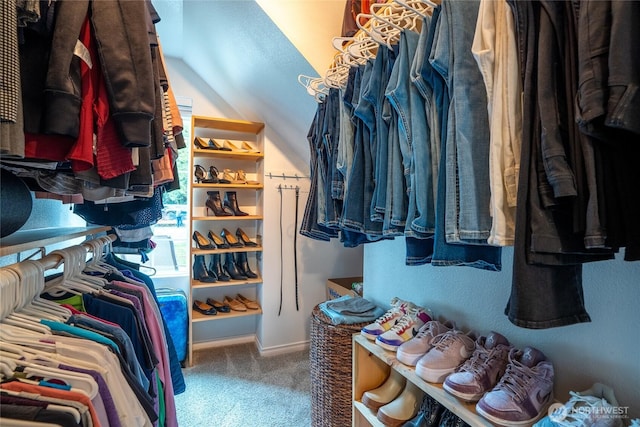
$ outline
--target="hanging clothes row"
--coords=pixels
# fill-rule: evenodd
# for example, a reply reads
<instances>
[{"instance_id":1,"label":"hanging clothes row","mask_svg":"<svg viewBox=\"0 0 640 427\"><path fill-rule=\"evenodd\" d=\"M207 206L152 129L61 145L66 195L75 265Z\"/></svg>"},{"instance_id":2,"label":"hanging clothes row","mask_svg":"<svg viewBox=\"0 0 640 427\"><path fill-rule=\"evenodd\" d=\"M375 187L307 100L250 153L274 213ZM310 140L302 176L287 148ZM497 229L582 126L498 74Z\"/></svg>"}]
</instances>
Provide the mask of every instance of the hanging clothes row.
<instances>
[{"instance_id":1,"label":"hanging clothes row","mask_svg":"<svg viewBox=\"0 0 640 427\"><path fill-rule=\"evenodd\" d=\"M1 425L12 425L13 420L26 420L64 426L177 426L174 395L183 391L185 386L177 356L157 303L152 282L130 264L125 265L112 254L102 251L113 240L109 237L101 237L82 244L53 252L40 260L20 262L0 269L0 293L2 300L0 307L0 377ZM64 271L45 278L46 270L57 268L62 263ZM92 260L86 261L88 249L92 254Z\"/></svg>"},{"instance_id":2,"label":"hanging clothes row","mask_svg":"<svg viewBox=\"0 0 640 427\"><path fill-rule=\"evenodd\" d=\"M108 225L99 219L107 203L111 205L127 201L129 211L137 210L134 202L161 197L162 192L179 189L176 161L178 150L185 147L182 132L183 125L178 106L170 86L160 43L154 26L160 19L149 0L27 2L10 0L2 4L2 34L13 36L3 39L3 67L12 73L7 79L8 90L0 92L0 109L2 136L0 140L0 166L24 180L37 197L55 198L78 205L87 202L82 211L84 217L95 217L91 223ZM158 220L151 215L135 226L150 226ZM123 222L112 226L128 226L130 222Z\"/></svg>"},{"instance_id":3,"label":"hanging clothes row","mask_svg":"<svg viewBox=\"0 0 640 427\"><path fill-rule=\"evenodd\" d=\"M623 66L614 42L640 36L631 23L640 10L635 2L602 2L598 17L615 16L616 20L601 22L606 34L589 32L596 19L592 2L444 0L440 6L428 1L393 1L376 6L369 22L340 53L322 81L305 79L306 87L320 102L309 131L312 185L301 228L302 235L321 240L339 238L347 247L402 236L406 239L406 265L467 266L496 271L501 270L501 247L515 245L513 287L506 313L512 322L523 327L544 328L589 321L582 298L581 263L609 259L624 246L626 260L638 260L639 226L628 214L639 215L640 170L630 165L639 152L637 118L630 113L637 104L632 94L640 59ZM609 73L618 79L606 84Z\"/></svg>"}]
</instances>

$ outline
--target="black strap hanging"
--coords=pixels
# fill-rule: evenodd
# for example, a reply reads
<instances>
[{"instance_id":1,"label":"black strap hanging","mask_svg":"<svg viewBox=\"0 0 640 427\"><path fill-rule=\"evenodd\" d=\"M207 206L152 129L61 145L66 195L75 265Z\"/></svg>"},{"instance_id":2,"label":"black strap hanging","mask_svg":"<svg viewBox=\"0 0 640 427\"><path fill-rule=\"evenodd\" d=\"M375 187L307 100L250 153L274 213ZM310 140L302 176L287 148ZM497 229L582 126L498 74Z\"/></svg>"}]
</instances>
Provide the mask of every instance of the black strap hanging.
<instances>
[{"instance_id":1,"label":"black strap hanging","mask_svg":"<svg viewBox=\"0 0 640 427\"><path fill-rule=\"evenodd\" d=\"M283 211L282 207L283 201L283 194L281 185L279 185L278 189L280 197L279 225L280 229L280 301L279 305L278 316L280 316L282 307L283 295L283 230L282 221Z\"/></svg>"},{"instance_id":2,"label":"black strap hanging","mask_svg":"<svg viewBox=\"0 0 640 427\"><path fill-rule=\"evenodd\" d=\"M294 236L293 244L294 254L294 259L295 291L296 311L299 311L298 283L297 258L297 250L298 218L299 190L300 190L299 186L295 186L295 198L296 202L295 211Z\"/></svg>"}]
</instances>

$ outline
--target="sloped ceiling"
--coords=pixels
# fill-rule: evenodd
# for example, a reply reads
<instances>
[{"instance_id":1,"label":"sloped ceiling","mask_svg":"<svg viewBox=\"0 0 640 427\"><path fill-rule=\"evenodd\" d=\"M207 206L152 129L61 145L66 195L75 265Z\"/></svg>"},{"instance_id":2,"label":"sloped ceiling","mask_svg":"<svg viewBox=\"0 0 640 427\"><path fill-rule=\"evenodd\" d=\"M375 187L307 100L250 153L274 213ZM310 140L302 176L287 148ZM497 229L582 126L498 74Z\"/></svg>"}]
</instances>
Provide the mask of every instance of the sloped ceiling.
<instances>
[{"instance_id":1,"label":"sloped ceiling","mask_svg":"<svg viewBox=\"0 0 640 427\"><path fill-rule=\"evenodd\" d=\"M241 118L265 122L272 133L271 139L285 144L301 159L309 159L306 135L316 109L316 103L298 82L298 75L318 76L323 74L332 57L331 37L339 35L344 2L340 0L261 0L263 8L256 1L242 0L152 0L162 20L157 25L165 56L177 58L181 60L205 81L207 85L238 113ZM316 69L301 51L315 63Z\"/></svg>"}]
</instances>

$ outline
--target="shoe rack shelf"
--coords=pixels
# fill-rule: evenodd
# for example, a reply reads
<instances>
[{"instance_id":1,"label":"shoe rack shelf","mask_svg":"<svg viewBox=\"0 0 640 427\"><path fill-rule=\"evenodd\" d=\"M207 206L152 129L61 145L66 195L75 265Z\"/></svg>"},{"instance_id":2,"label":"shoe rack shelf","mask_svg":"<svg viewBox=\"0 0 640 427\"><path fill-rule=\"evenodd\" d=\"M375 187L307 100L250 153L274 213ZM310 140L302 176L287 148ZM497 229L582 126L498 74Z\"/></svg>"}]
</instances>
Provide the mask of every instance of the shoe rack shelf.
<instances>
[{"instance_id":1,"label":"shoe rack shelf","mask_svg":"<svg viewBox=\"0 0 640 427\"><path fill-rule=\"evenodd\" d=\"M250 221L261 220L263 219L262 215L248 215L246 216L233 216L227 217L205 216L194 216L190 219L193 221Z\"/></svg>"},{"instance_id":2,"label":"shoe rack shelf","mask_svg":"<svg viewBox=\"0 0 640 427\"><path fill-rule=\"evenodd\" d=\"M259 277L254 279L249 278L244 280L233 280L226 282L222 281L212 282L214 283L203 282L196 280L191 280L191 287L194 288L204 289L207 288L227 288L235 286L258 284L262 283L262 279L263 278Z\"/></svg>"},{"instance_id":3,"label":"shoe rack shelf","mask_svg":"<svg viewBox=\"0 0 640 427\"><path fill-rule=\"evenodd\" d=\"M218 312L217 314L212 316L203 314L195 311L192 314L192 322L205 322L209 321L213 319L219 320L223 320L244 317L250 316L261 315L263 310L259 309L257 310L248 310L245 312L240 312L232 311L228 313L222 313Z\"/></svg>"},{"instance_id":4,"label":"shoe rack shelf","mask_svg":"<svg viewBox=\"0 0 640 427\"><path fill-rule=\"evenodd\" d=\"M194 277L194 268L190 268L189 308L190 306L188 365L192 365L194 343L201 344L223 340L230 334L237 336L255 335L259 321L244 320L233 323L235 319L262 315L262 309L205 315L191 308L195 300L202 301L211 298L222 301L226 295L233 297L239 290L243 297L256 301L261 307L262 284L261 269L262 237L264 174L264 123L200 116L192 116L190 163L191 176L189 188L190 202L190 236L196 231L207 237L210 230L218 235L223 227L232 233L239 227L257 246L234 247L223 249L201 249L191 240L190 259L192 264L205 258L207 272L211 271L210 262L219 257L223 267L227 259L235 258L244 252L250 269L259 277L227 281L203 282ZM250 183L197 182L194 165L198 165L208 173L206 178L213 179L213 171L220 172L218 178L227 178L226 168L237 179L243 171ZM228 193L234 216L215 216L218 204L225 200ZM216 210L206 208L208 197L217 198L219 193L220 198L213 204ZM204 148L203 141L209 141L209 148ZM224 327L219 326L216 321L225 321ZM221 149L222 143L233 151ZM219 332L224 330L224 334L218 338ZM238 211L248 214L239 215Z\"/></svg>"},{"instance_id":5,"label":"shoe rack shelf","mask_svg":"<svg viewBox=\"0 0 640 427\"><path fill-rule=\"evenodd\" d=\"M232 184L210 183L193 183L193 187L196 188L219 189L232 189L249 190L253 190L264 189L262 184L257 185L255 184Z\"/></svg>"},{"instance_id":6,"label":"shoe rack shelf","mask_svg":"<svg viewBox=\"0 0 640 427\"><path fill-rule=\"evenodd\" d=\"M381 385L393 370L399 373L409 382L414 384L472 427L494 427L492 423L479 415L475 410L475 403L466 403L445 391L440 384L432 384L425 381L416 374L414 368L403 364L397 360L394 352L387 351L369 340L360 334L354 334L353 341L353 371L352 375L353 387L353 427L384 426L377 418L375 413L360 401L365 391L373 389Z\"/></svg>"},{"instance_id":7,"label":"shoe rack shelf","mask_svg":"<svg viewBox=\"0 0 640 427\"><path fill-rule=\"evenodd\" d=\"M211 156L221 159L235 159L255 161L261 161L265 156L261 153L255 153L233 152L227 152L219 150L214 150L194 148L193 150L194 154L200 156L204 157Z\"/></svg>"}]
</instances>

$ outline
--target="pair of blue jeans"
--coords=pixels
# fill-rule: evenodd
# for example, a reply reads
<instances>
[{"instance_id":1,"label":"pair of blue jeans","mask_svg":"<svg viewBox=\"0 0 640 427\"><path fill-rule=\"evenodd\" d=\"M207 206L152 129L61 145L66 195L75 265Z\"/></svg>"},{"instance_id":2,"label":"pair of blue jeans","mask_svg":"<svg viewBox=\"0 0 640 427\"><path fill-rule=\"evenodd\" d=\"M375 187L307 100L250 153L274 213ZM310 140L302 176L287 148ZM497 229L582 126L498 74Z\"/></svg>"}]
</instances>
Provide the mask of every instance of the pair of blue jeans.
<instances>
[{"instance_id":1,"label":"pair of blue jeans","mask_svg":"<svg viewBox=\"0 0 640 427\"><path fill-rule=\"evenodd\" d=\"M446 195L447 191L446 180L447 146L446 141L449 104L449 93L446 86L444 77L435 70L434 65L441 65L436 61L448 53L447 39L442 39L438 33L443 30L441 15L442 6L434 8L429 34L426 44L428 54L420 69L420 78L424 85L431 88L433 105L438 119L434 125L438 126L439 131L440 155L438 173L436 204L435 233L433 241L431 264L435 266L468 266L498 272L501 268L501 248L488 246L449 243L445 236L445 221ZM429 248L422 246L422 252L428 254ZM445 52L438 52L441 48Z\"/></svg>"}]
</instances>

